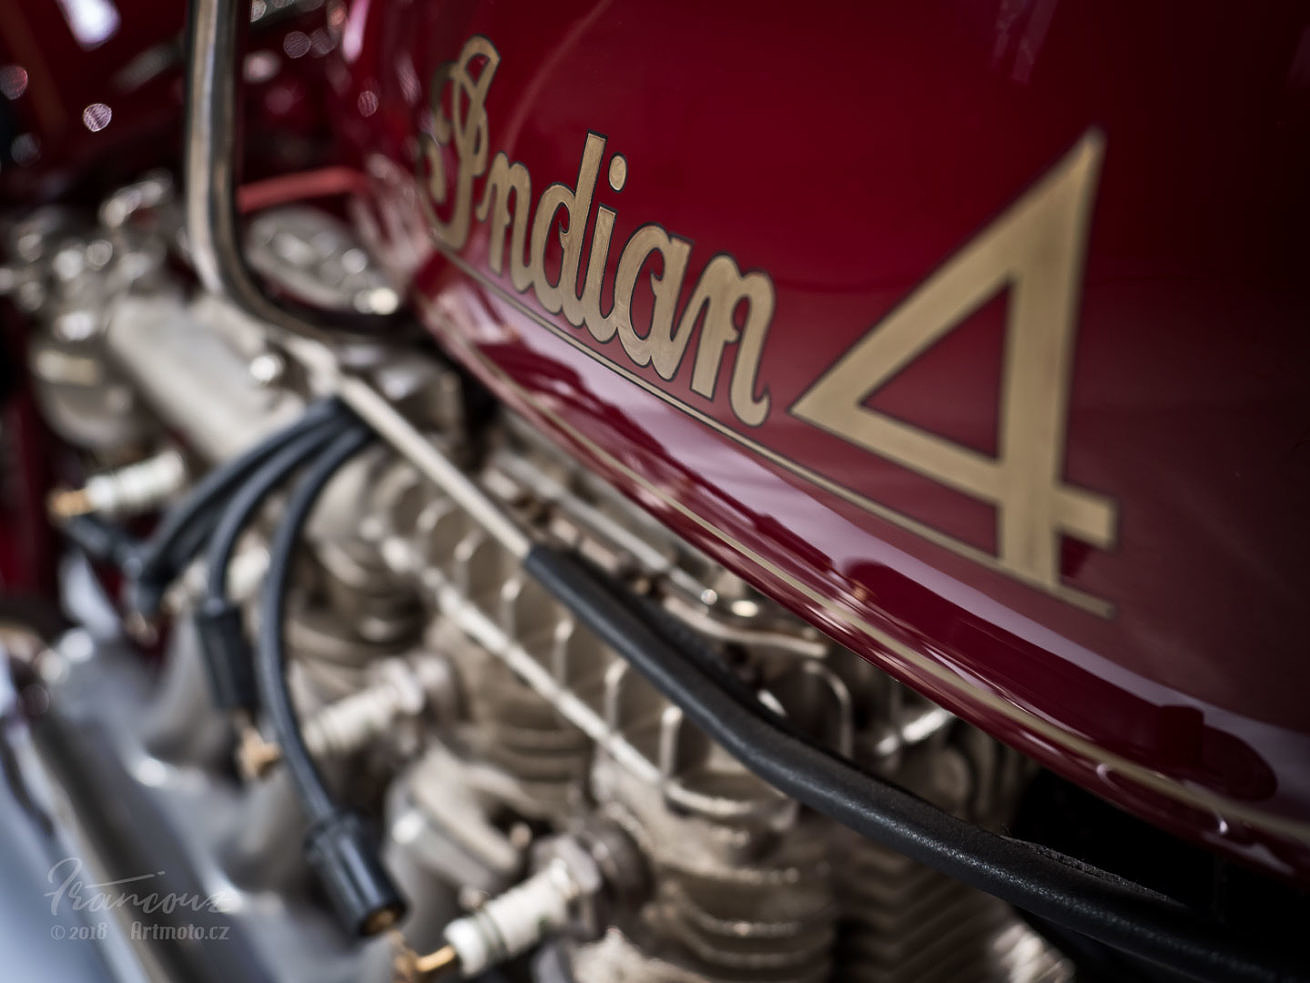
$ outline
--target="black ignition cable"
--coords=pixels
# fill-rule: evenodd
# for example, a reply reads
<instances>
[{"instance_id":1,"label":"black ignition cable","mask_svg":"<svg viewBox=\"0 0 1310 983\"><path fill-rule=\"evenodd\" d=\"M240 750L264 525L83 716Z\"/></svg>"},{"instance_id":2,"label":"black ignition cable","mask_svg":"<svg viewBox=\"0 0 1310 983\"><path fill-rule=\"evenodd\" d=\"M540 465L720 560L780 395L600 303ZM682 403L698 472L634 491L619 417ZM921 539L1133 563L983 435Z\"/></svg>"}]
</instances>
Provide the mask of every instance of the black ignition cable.
<instances>
[{"instance_id":1,"label":"black ignition cable","mask_svg":"<svg viewBox=\"0 0 1310 983\"><path fill-rule=\"evenodd\" d=\"M245 636L240 605L230 597L227 589L228 571L240 537L265 501L299 468L351 425L349 417L343 414L320 426L306 430L289 440L238 489L223 510L209 539L205 557L205 592L194 613L193 620L198 632L215 705L224 711L241 711L251 717L257 711L258 699L250 647Z\"/></svg>"},{"instance_id":2,"label":"black ignition cable","mask_svg":"<svg viewBox=\"0 0 1310 983\"><path fill-rule=\"evenodd\" d=\"M370 442L374 433L358 420L345 432L333 440L308 467L290 495L272 541L261 609L255 664L260 707L280 749L282 764L287 768L307 818L306 857L328 895L343 925L356 936L370 936L393 926L402 916L406 905L381 863L376 846L359 815L336 804L304 743L288 687L284 620L291 570L300 535L320 495L341 466Z\"/></svg>"},{"instance_id":3,"label":"black ignition cable","mask_svg":"<svg viewBox=\"0 0 1310 983\"><path fill-rule=\"evenodd\" d=\"M126 551L121 567L131 583L130 607L147 619L157 614L165 590L207 541L218 520L223 500L288 443L306 433L338 427L348 412L336 397L314 403L292 424L266 437L249 449L208 472L180 502L166 513L148 539L137 548Z\"/></svg>"}]
</instances>

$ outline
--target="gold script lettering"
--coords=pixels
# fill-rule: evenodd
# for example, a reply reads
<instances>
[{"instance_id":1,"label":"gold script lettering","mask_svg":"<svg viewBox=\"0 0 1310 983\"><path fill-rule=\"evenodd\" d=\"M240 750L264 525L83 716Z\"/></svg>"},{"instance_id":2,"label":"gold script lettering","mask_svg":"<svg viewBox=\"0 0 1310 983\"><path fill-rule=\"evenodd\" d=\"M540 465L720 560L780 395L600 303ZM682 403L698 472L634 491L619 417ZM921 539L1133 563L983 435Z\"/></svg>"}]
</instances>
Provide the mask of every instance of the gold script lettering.
<instances>
[{"instance_id":1,"label":"gold script lettering","mask_svg":"<svg viewBox=\"0 0 1310 983\"><path fill-rule=\"evenodd\" d=\"M586 226L600 164L604 154L605 138L588 132L581 160L575 190L561 184L550 185L542 194L538 204L532 235L532 265L535 277L535 291L542 306L552 313L563 312L567 320L576 326L582 326L583 318L580 298L576 296L576 288ZM559 283L550 283L545 270L545 252L548 238L561 209L567 214L567 225L560 229L559 238L563 251Z\"/></svg>"},{"instance_id":2,"label":"gold script lettering","mask_svg":"<svg viewBox=\"0 0 1310 983\"><path fill-rule=\"evenodd\" d=\"M687 333L704 307L704 323L692 379L692 390L712 400L726 345L740 340L730 387L730 402L735 414L749 426L757 426L766 418L770 403L767 389L757 398L754 393L758 368L767 329L772 317L775 301L773 284L767 276L756 271L743 275L731 257L720 253L707 265L684 312L680 332ZM735 323L736 311L743 302L748 306L743 326L739 331Z\"/></svg>"},{"instance_id":3,"label":"gold script lettering","mask_svg":"<svg viewBox=\"0 0 1310 983\"><path fill-rule=\"evenodd\" d=\"M615 282L615 311L619 314L618 331L623 348L635 364L642 366L653 363L661 379L670 380L675 375L690 338L689 329L672 334L678 296L691 250L690 242L670 236L658 225L645 225L636 231L625 246L620 260ZM631 321L631 306L638 276L649 258L657 253L661 259L661 272L650 274L650 285L655 298L650 327L644 335L637 334Z\"/></svg>"},{"instance_id":4,"label":"gold script lettering","mask_svg":"<svg viewBox=\"0 0 1310 983\"><path fill-rule=\"evenodd\" d=\"M453 144L459 161L453 206L450 217L444 221L432 213L435 235L453 250L463 249L468 237L471 213L473 181L485 171L489 147L489 125L485 105L487 95L499 64L499 54L488 39L475 36L466 43L458 61L443 65L434 75L429 92L433 131L424 140L424 151L429 167L429 189L438 205L444 203L447 196L444 185L434 189L444 178L444 167L441 162L442 147ZM470 73L475 60L484 62L476 78ZM447 115L444 94L450 88L450 111Z\"/></svg>"},{"instance_id":5,"label":"gold script lettering","mask_svg":"<svg viewBox=\"0 0 1310 983\"><path fill-rule=\"evenodd\" d=\"M691 258L691 243L650 222L637 228L620 249L609 312L601 310L617 212L596 202L596 185L608 150L605 136L587 132L574 185L555 183L543 189L533 212L531 174L524 163L511 160L503 149L491 157L487 100L501 56L489 40L476 35L467 41L458 57L435 71L429 91L430 124L419 143L420 171L425 171L423 205L435 238L448 252L459 253L468 243L474 218L485 226L489 268L502 275L508 234L509 278L519 294L532 289L541 308L586 331L599 344L610 344L616 336L627 358L638 367L652 366L661 379L672 382L692 347L691 392L712 402L723 363L731 347L734 353L727 403L738 421L753 428L764 422L771 406L768 391L756 384L775 305L774 285L766 273L756 270L742 272L734 258L723 253L712 258L702 271L679 317L678 305ZM648 269L653 300L649 325L633 325L633 299L643 270ZM608 173L612 191L621 191L628 177L627 159L615 154ZM562 251L558 277L552 281L545 266L552 236L557 236ZM475 209L474 184L485 176ZM577 289L587 252L582 290ZM591 243L585 242L589 222L592 227ZM440 218L433 204L448 212Z\"/></svg>"},{"instance_id":6,"label":"gold script lettering","mask_svg":"<svg viewBox=\"0 0 1310 983\"><path fill-rule=\"evenodd\" d=\"M514 223L510 246L510 276L516 290L524 291L531 285L533 277L530 263L524 259L530 209L531 179L525 166L517 161L511 165L505 152L501 151L494 158L477 211L478 221L486 221L493 196L495 197L495 209L489 228L489 265L494 272L503 273L503 258L506 227L510 220L509 201L512 194L514 203Z\"/></svg>"}]
</instances>

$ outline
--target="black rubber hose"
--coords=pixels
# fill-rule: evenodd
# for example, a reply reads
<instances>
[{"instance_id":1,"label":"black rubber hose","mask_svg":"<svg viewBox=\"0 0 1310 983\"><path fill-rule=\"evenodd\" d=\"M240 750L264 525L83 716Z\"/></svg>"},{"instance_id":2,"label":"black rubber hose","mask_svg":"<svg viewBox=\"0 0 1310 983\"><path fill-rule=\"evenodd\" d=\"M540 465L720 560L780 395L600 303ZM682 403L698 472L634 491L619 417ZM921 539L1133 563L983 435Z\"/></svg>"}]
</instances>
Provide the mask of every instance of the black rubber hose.
<instances>
[{"instance_id":1,"label":"black rubber hose","mask_svg":"<svg viewBox=\"0 0 1310 983\"><path fill-rule=\"evenodd\" d=\"M258 706L258 695L250 646L247 640L240 606L229 597L227 591L228 570L240 536L264 502L298 468L322 449L348 422L344 421L307 430L289 441L238 488L221 513L207 546L205 593L192 615L200 641L212 697L216 706L225 711L242 710L253 715Z\"/></svg>"},{"instance_id":2,"label":"black rubber hose","mask_svg":"<svg viewBox=\"0 0 1310 983\"><path fill-rule=\"evenodd\" d=\"M233 486L262 464L288 442L304 432L342 418L346 411L340 401L334 397L313 404L292 424L269 435L248 449L208 472L194 487L183 501L167 512L147 542L143 545L138 563L140 574L151 574L164 562L169 552L202 513Z\"/></svg>"},{"instance_id":3,"label":"black rubber hose","mask_svg":"<svg viewBox=\"0 0 1310 983\"><path fill-rule=\"evenodd\" d=\"M69 540L96 562L107 563L120 568L131 561L134 552L138 547L136 541L122 528L107 522L98 516L89 514L69 517L59 527Z\"/></svg>"},{"instance_id":4,"label":"black rubber hose","mask_svg":"<svg viewBox=\"0 0 1310 983\"><path fill-rule=\"evenodd\" d=\"M305 745L287 684L284 619L290 575L298 541L319 497L339 468L370 441L374 434L357 420L310 464L292 492L272 542L262 606L255 664L259 704L280 748L283 767L287 768L309 824L306 840L306 858L320 880L347 930L363 937L390 927L403 915L405 903L381 864L376 845L359 817L336 804Z\"/></svg>"},{"instance_id":5,"label":"black rubber hose","mask_svg":"<svg viewBox=\"0 0 1310 983\"><path fill-rule=\"evenodd\" d=\"M206 596L224 600L227 596L227 573L240 536L264 502L293 472L321 450L349 424L343 419L340 423L310 430L285 443L252 477L239 487L223 509L208 542L205 556L206 578Z\"/></svg>"},{"instance_id":6,"label":"black rubber hose","mask_svg":"<svg viewBox=\"0 0 1310 983\"><path fill-rule=\"evenodd\" d=\"M291 494L270 545L269 560L262 599L256 661L256 674L260 704L281 751L282 761L289 771L311 824L338 810L303 740L287 684L285 646L285 609L292 565L301 533L322 491L345 462L363 449L372 438L371 430L357 422L332 441L308 467Z\"/></svg>"},{"instance_id":7,"label":"black rubber hose","mask_svg":"<svg viewBox=\"0 0 1310 983\"><path fill-rule=\"evenodd\" d=\"M312 405L292 424L268 436L246 451L209 472L180 503L167 512L147 541L136 550L125 572L137 587L135 605L145 614L153 614L163 589L203 545L217 520L222 499L287 443L303 433L336 423L348 412L339 400L333 397Z\"/></svg>"},{"instance_id":8,"label":"black rubber hose","mask_svg":"<svg viewBox=\"0 0 1310 983\"><path fill-rule=\"evenodd\" d=\"M1224 927L1177 902L1134 883L1038 845L1006 837L953 817L910 793L866 773L829 750L801 736L756 699L744 697L750 691L688 658L668 633L628 595L610 587L594 570L567 554L539 546L528 555L524 566L561 602L686 714L687 718L762 779L808 807L911 858L1043 918L1118 949L1198 979L1220 981L1286 981L1310 979L1305 965L1233 937Z\"/></svg>"}]
</instances>

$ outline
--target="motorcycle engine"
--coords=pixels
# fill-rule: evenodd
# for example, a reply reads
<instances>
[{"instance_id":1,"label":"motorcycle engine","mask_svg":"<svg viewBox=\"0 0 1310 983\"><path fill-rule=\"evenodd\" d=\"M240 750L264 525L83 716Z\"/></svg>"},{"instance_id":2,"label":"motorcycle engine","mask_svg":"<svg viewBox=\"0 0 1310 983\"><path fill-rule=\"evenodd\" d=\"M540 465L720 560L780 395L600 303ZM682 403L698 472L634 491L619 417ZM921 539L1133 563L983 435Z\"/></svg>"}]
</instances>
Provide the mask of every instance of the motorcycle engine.
<instances>
[{"instance_id":1,"label":"motorcycle engine","mask_svg":"<svg viewBox=\"0 0 1310 983\"><path fill-rule=\"evenodd\" d=\"M64 603L78 623L33 661L46 689L99 747L101 799L129 809L135 838L167 846L171 870L190 876L277 980L424 978L438 967L419 953L462 931L464 970L553 983L1066 980L1071 967L1008 907L811 813L751 774L525 574L478 514L439 490L415 458L376 445L337 474L312 519L294 569L286 625L290 686L306 746L331 788L377 829L384 862L410 903L401 936L358 946L336 929L302 857L304 819L277 748L252 719L214 709L194 621L203 571L194 564L163 598L169 632L138 619L131 640L118 629L117 597L73 549L60 573ZM261 326L191 284L178 202L167 177L151 176L110 196L93 215L39 209L9 228L4 287L34 325L27 355L37 404L67 451L54 463L70 488L51 503L58 516L144 517L179 501L214 468L300 414L313 395L303 369L266 344ZM335 353L341 369L367 379L428 442L539 540L569 551L635 590L670 624L705 637L726 666L796 727L867 769L976 824L1005 828L1034 769L1021 757L843 649L647 517L423 345L403 350L363 345ZM298 206L266 210L249 226L246 253L263 278L325 307L389 313L399 301L342 221L324 211ZM228 584L254 626L277 500L239 541ZM240 973L234 944L207 946L188 974ZM133 654L143 639L163 650L157 674ZM128 939L132 945L182 959L166 939ZM89 853L104 837L81 829Z\"/></svg>"}]
</instances>

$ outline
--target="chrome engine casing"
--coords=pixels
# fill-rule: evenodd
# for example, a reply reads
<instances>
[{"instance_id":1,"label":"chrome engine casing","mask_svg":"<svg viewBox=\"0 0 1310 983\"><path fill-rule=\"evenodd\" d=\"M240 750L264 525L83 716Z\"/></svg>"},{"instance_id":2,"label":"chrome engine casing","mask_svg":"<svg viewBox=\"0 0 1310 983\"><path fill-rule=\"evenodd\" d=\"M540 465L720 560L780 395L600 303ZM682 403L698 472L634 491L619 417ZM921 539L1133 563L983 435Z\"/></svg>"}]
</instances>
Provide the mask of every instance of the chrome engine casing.
<instances>
[{"instance_id":1,"label":"chrome engine casing","mask_svg":"<svg viewBox=\"0 0 1310 983\"><path fill-rule=\"evenodd\" d=\"M413 946L434 946L449 919L482 906L555 862L603 875L605 889L571 893L567 922L519 973L543 982L1069 980L1072 970L1007 908L803 809L745 770L539 587L474 514L434 486L416 461L379 447L343 471L313 518L288 630L292 687L307 743L339 792L377 819L387 864L412 903L402 931ZM462 375L434 359L359 346L333 356L372 383L425 437L538 539L572 549L711 641L738 674L795 724L864 767L975 823L1004 827L1031 770L1026 760L853 656L664 529L514 417L473 412ZM38 324L29 360L45 418L91 472L178 447L195 475L289 421L313 394L311 379L264 343L261 328L214 298L196 295L164 259L186 252L168 183L153 177L110 198L94 222L43 212L12 230L10 289ZM128 654L111 607L82 563L69 558L64 600L84 621L38 660L51 701L100 722L125 790L156 803L150 821L176 842L207 892L229 897L225 910L246 928L272 979L389 979L394 971L388 942L353 947L334 931L300 861L300 811L274 756L211 707L189 616L198 594L189 576L167 596L172 625L161 679L152 683ZM343 226L327 215L302 209L262 215L249 250L262 274L327 304L395 306ZM245 537L232 576L236 596L253 598L266 561L265 527Z\"/></svg>"}]
</instances>

